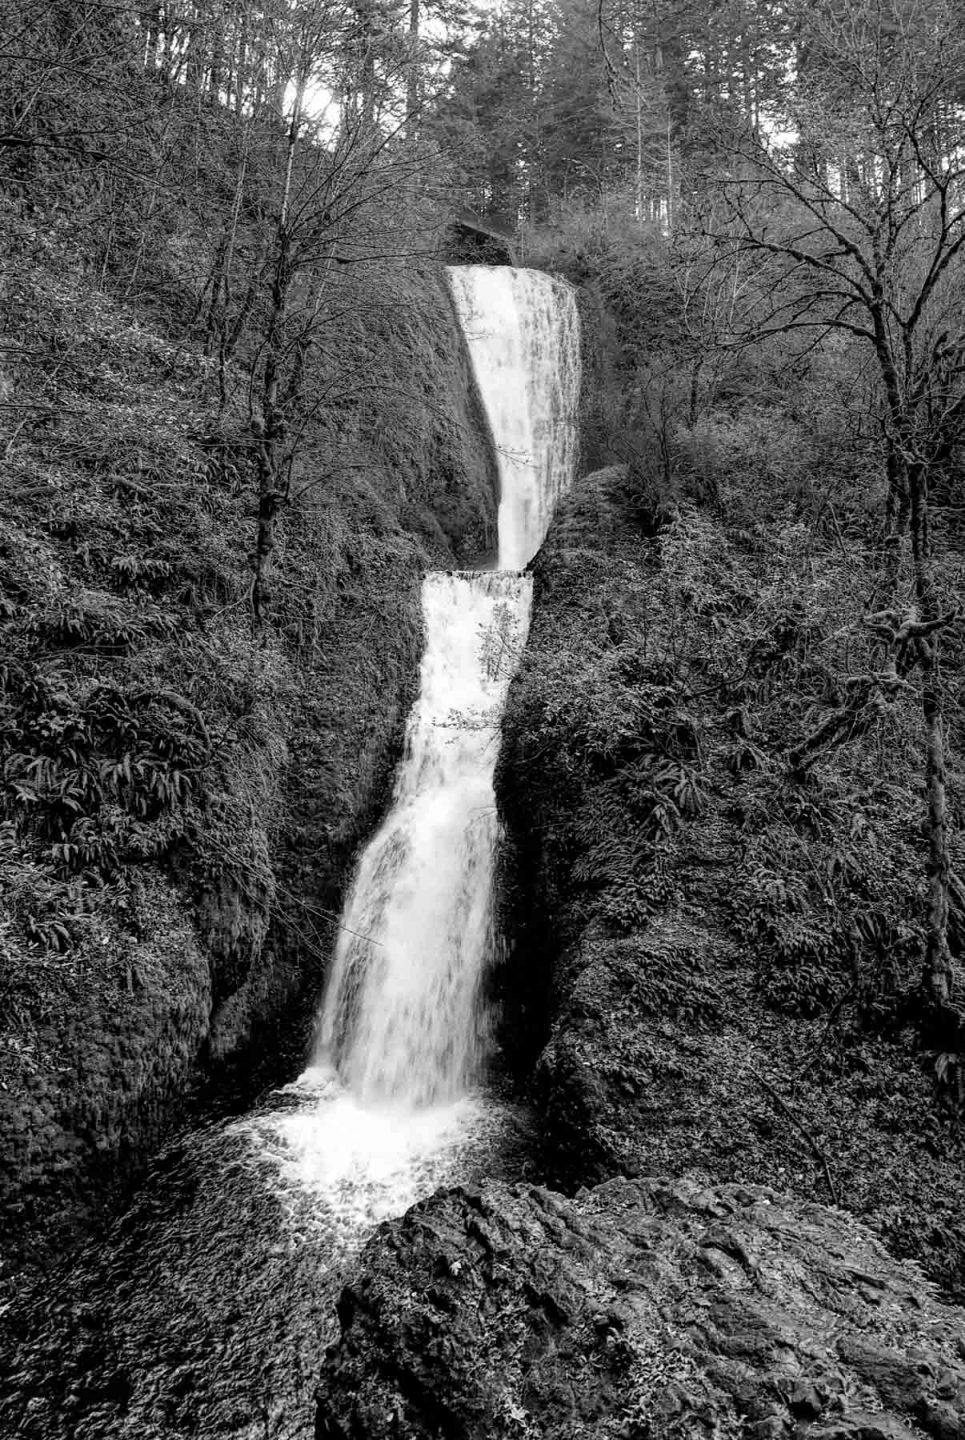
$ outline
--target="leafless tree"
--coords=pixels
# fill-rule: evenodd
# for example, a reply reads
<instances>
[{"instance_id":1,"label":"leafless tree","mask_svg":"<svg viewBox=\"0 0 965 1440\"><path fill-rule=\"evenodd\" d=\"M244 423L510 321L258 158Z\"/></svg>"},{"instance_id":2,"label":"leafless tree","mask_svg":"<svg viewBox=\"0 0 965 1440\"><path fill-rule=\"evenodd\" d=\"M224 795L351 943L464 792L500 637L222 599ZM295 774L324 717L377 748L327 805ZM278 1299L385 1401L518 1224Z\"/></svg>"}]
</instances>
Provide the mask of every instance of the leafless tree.
<instances>
[{"instance_id":1,"label":"leafless tree","mask_svg":"<svg viewBox=\"0 0 965 1440\"><path fill-rule=\"evenodd\" d=\"M951 485L955 452L965 437L965 152L965 37L955 5L919 0L863 0L846 7L820 2L801 6L793 107L767 128L735 126L726 137L726 168L701 178L691 218L695 244L712 271L754 262L756 283L729 339L739 342L795 332L812 332L816 339L841 331L868 347L875 360L886 474L881 583L868 623L885 646L881 683L919 673L926 761L929 908L924 983L934 1004L948 1008L954 978L948 948L949 868L946 732L940 665L941 635L954 615L937 582L932 526L935 494ZM902 554L908 554L911 585L905 595L898 581Z\"/></svg>"}]
</instances>

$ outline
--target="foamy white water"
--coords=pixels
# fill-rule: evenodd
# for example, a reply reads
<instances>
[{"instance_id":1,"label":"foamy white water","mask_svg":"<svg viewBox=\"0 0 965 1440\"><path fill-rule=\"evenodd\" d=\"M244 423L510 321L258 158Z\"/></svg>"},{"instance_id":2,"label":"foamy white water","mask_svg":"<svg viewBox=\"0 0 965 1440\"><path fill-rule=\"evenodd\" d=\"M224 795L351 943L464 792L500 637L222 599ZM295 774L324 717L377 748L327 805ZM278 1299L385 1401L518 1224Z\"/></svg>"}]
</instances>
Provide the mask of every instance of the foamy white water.
<instances>
[{"instance_id":1,"label":"foamy white water","mask_svg":"<svg viewBox=\"0 0 965 1440\"><path fill-rule=\"evenodd\" d=\"M342 1249L361 1239L375 1224L465 1173L469 1156L493 1141L501 1122L499 1109L479 1090L491 1039L482 986L493 948L493 872L498 823L493 786L502 708L530 624L531 580L519 573L536 552L575 464L579 368L578 324L573 293L566 285L538 272L476 266L450 270L452 289L497 450L500 472L499 549L497 570L429 574L422 591L425 643L418 699L412 712L390 812L360 858L342 918L340 937L320 1011L312 1067L290 1088L296 1105L246 1123L277 1160L284 1184L317 1196L319 1222Z\"/></svg>"},{"instance_id":2,"label":"foamy white water","mask_svg":"<svg viewBox=\"0 0 965 1440\"><path fill-rule=\"evenodd\" d=\"M426 642L421 668L420 693L409 722L405 757L398 773L393 804L385 822L362 856L346 907L321 1021L316 1059L331 1059L347 1087L363 1103L417 1106L451 1101L476 1080L485 1052L488 1026L479 988L492 950L492 873L498 825L493 787L501 712L528 623L531 582L512 572L429 574L422 589Z\"/></svg>"},{"instance_id":3,"label":"foamy white water","mask_svg":"<svg viewBox=\"0 0 965 1440\"><path fill-rule=\"evenodd\" d=\"M333 1256L349 1254L382 1220L398 1215L442 1185L460 1182L473 1172L480 1173L503 1136L507 1115L476 1089L447 1102L421 1107L365 1103L347 1089L330 1066L310 1067L287 1091L294 1104L291 1110L266 1114L241 1122L241 1128L256 1138L259 1149L272 1155L277 1166L281 1194L289 1193L295 1226L305 1228L305 1193L312 1199L311 1226Z\"/></svg>"}]
</instances>

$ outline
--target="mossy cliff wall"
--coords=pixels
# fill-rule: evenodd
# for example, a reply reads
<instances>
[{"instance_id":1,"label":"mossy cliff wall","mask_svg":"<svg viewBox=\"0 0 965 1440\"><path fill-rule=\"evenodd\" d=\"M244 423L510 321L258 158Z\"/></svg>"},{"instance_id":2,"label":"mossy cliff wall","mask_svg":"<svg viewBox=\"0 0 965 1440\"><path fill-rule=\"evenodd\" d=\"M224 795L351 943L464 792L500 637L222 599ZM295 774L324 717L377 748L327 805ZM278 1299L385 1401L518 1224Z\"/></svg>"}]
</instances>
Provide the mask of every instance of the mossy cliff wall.
<instances>
[{"instance_id":1,"label":"mossy cliff wall","mask_svg":"<svg viewBox=\"0 0 965 1440\"><path fill-rule=\"evenodd\" d=\"M331 345L340 376L338 406L321 407L306 432L280 528L270 636L254 643L247 600L254 533L254 478L246 416L218 406L210 363L199 346L172 343L148 315L101 292L72 257L13 214L5 394L30 416L43 406L49 422L24 426L9 446L0 532L0 737L4 750L5 816L0 832L0 1058L0 1218L9 1256L39 1255L80 1231L196 1097L239 1096L293 1071L304 1054L352 856L384 805L417 675L421 638L420 583L427 568L476 563L494 547L496 479L492 449L441 267L425 266L360 278ZM55 390L37 380L25 357L61 347Z\"/></svg>"},{"instance_id":2,"label":"mossy cliff wall","mask_svg":"<svg viewBox=\"0 0 965 1440\"><path fill-rule=\"evenodd\" d=\"M938 1281L963 1294L965 1258L956 1176L962 1157L962 1134L935 1094L933 1058L916 1038L925 875L915 699L910 693L801 767L793 751L832 704L836 675L870 662L856 656L863 590L844 555L787 512L747 527L684 504L654 537L652 515L623 467L584 476L563 504L535 565L534 616L526 652L509 697L496 787L508 831L504 870L510 953L499 982L506 1009L506 1041L523 1076L534 1072L549 1182L572 1188L616 1175L696 1173L715 1182L763 1183L810 1200L835 1200L872 1220L892 1246L921 1260Z\"/></svg>"}]
</instances>

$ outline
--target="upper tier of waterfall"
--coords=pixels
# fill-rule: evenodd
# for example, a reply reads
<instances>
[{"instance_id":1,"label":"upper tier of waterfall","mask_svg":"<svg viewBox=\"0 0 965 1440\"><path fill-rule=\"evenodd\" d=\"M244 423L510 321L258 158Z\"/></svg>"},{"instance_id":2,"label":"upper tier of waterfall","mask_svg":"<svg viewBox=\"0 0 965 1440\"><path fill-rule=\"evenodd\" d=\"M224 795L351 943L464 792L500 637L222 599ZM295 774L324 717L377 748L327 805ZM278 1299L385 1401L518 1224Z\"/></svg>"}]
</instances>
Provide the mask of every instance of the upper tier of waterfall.
<instances>
[{"instance_id":1,"label":"upper tier of waterfall","mask_svg":"<svg viewBox=\"0 0 965 1440\"><path fill-rule=\"evenodd\" d=\"M449 270L451 286L496 448L500 478L498 567L506 569L524 569L541 545L558 499L572 478L578 443L578 408L581 366L578 316L574 291L563 282L537 271L507 267L465 266Z\"/></svg>"}]
</instances>

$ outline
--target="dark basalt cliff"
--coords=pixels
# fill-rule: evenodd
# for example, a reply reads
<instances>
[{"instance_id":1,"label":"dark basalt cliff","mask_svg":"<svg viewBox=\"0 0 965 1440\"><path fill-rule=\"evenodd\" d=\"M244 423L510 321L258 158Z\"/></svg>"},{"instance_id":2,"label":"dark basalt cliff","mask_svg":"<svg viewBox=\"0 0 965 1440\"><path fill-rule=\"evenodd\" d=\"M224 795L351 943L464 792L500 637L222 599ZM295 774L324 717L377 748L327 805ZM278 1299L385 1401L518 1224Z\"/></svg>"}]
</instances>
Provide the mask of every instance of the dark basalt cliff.
<instances>
[{"instance_id":1,"label":"dark basalt cliff","mask_svg":"<svg viewBox=\"0 0 965 1440\"><path fill-rule=\"evenodd\" d=\"M240 1101L299 1062L354 853L382 809L416 680L421 640L420 586L426 568L478 563L494 546L496 481L491 445L441 266L350 282L354 308L330 343L346 383L339 410L309 426L279 530L271 634L266 644L253 640L247 599L254 532L252 448L244 414L219 408L201 345L171 343L149 314L90 290L71 255L50 237L40 257L27 225L11 215L9 284L25 352L62 344L57 419L27 431L9 464L0 532L0 720L10 821L0 826L0 886L6 906L0 927L0 1217L6 1260L58 1249L137 1174L145 1156L196 1098ZM32 401L31 373L7 366L18 402Z\"/></svg>"},{"instance_id":2,"label":"dark basalt cliff","mask_svg":"<svg viewBox=\"0 0 965 1440\"><path fill-rule=\"evenodd\" d=\"M568 1190L613 1176L698 1173L707 1180L764 1183L807 1200L836 1201L871 1220L899 1254L913 1255L959 1299L965 1268L959 1187L963 1135L935 1092L934 1045L917 1027L925 865L915 753L918 722L910 693L872 726L856 728L803 772L791 759L795 744L821 721L840 670L860 660L836 653L860 627L861 588L840 551L811 547L804 529L765 515L753 528L726 524L707 509L654 517L623 468L585 476L563 504L535 566L534 621L523 662L510 694L497 784L508 831L505 918L513 946L500 980L507 1016L505 1039L522 1076L534 1075L548 1180Z\"/></svg>"},{"instance_id":3,"label":"dark basalt cliff","mask_svg":"<svg viewBox=\"0 0 965 1440\"><path fill-rule=\"evenodd\" d=\"M362 1276L345 1288L340 1302L341 1340L331 1349L318 1397L317 1440L521 1440L659 1440L709 1436L808 1440L956 1440L965 1433L965 1312L942 1306L914 1266L893 1263L867 1231L840 1212L783 1198L764 1188L618 1179L569 1200L539 1187L486 1185L479 1191L444 1191L380 1230L364 1252Z\"/></svg>"}]
</instances>

